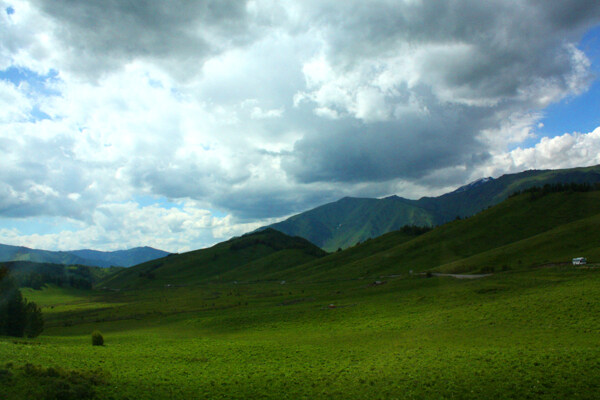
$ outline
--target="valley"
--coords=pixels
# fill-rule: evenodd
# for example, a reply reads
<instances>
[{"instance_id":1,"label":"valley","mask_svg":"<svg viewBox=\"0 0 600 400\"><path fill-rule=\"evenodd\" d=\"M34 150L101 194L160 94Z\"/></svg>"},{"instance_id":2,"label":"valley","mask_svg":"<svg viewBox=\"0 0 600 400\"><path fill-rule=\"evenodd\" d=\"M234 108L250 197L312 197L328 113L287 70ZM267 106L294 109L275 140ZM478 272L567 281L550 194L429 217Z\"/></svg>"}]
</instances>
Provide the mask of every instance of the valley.
<instances>
[{"instance_id":1,"label":"valley","mask_svg":"<svg viewBox=\"0 0 600 400\"><path fill-rule=\"evenodd\" d=\"M600 0L541 0L183 1L0 0L0 400L505 400L600 400Z\"/></svg>"},{"instance_id":2,"label":"valley","mask_svg":"<svg viewBox=\"0 0 600 400\"><path fill-rule=\"evenodd\" d=\"M42 335L33 339L0 338L0 395L5 399L40 398L160 399L339 398L594 398L598 390L600 305L596 300L600 294L599 248L600 192L592 190L576 191L562 189L520 193L470 218L457 220L428 231L409 229L392 232L329 255L306 240L269 229L234 238L207 249L173 255L99 276L92 291L47 283L41 290L22 288L23 296L41 306L46 325ZM91 331L101 331L104 346L91 346ZM569 259L585 254L591 264L574 267Z\"/></svg>"}]
</instances>

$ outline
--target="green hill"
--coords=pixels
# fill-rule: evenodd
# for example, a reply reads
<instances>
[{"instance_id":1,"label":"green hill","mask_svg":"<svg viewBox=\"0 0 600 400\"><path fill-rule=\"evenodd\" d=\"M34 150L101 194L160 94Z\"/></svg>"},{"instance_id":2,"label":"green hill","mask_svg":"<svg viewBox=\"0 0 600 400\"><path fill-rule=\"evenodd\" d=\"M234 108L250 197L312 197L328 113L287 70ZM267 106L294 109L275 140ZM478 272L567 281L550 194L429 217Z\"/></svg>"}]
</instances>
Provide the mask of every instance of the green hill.
<instances>
[{"instance_id":1,"label":"green hill","mask_svg":"<svg viewBox=\"0 0 600 400\"><path fill-rule=\"evenodd\" d=\"M552 193L541 196L525 193L511 198L470 218L451 222L410 240L393 233L368 241L339 253L334 253L313 262L271 275L272 279L324 280L333 279L350 279L367 276L372 277L430 270L445 272L483 272L495 270L523 268L541 264L569 262L575 256L587 256L590 260L600 259L600 192L594 191L585 193L573 192Z\"/></svg>"},{"instance_id":2,"label":"green hill","mask_svg":"<svg viewBox=\"0 0 600 400\"><path fill-rule=\"evenodd\" d=\"M268 229L246 235L220 243L210 248L179 254L175 254L135 266L122 271L99 283L98 287L121 288L173 285L186 285L209 281L250 281L260 279L279 270L286 269L315 260L326 255L324 251L303 238L289 236L272 229Z\"/></svg>"},{"instance_id":3,"label":"green hill","mask_svg":"<svg viewBox=\"0 0 600 400\"><path fill-rule=\"evenodd\" d=\"M357 198L347 198L312 209L270 226L289 235L304 237L313 243L328 251L333 251L339 248L346 248L369 238L373 238L398 229L405 225L435 226L454 220L457 216L462 218L471 216L506 199L510 194L535 186L560 183L584 183L595 184L600 183L600 166L559 170L534 170L513 174L504 175L497 179L485 178L438 197L425 197L418 200L410 200L395 196L379 199Z\"/></svg>"},{"instance_id":4,"label":"green hill","mask_svg":"<svg viewBox=\"0 0 600 400\"><path fill-rule=\"evenodd\" d=\"M328 251L333 251L339 248L344 248L368 238L376 237L388 232L395 231L406 225L430 226L436 223L433 214L418 206L410 204L408 200L395 196L382 199L358 198L347 197L333 203L329 203L270 226L289 235L303 237Z\"/></svg>"}]
</instances>

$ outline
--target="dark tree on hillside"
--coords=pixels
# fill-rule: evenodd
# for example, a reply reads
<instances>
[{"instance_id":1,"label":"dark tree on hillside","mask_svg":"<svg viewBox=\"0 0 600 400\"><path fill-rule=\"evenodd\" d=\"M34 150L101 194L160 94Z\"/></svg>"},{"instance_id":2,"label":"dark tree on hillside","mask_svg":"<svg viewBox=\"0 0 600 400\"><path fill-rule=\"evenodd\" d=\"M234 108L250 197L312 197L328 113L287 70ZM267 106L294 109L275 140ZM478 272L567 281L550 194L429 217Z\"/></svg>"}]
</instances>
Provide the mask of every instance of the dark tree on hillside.
<instances>
[{"instance_id":1,"label":"dark tree on hillside","mask_svg":"<svg viewBox=\"0 0 600 400\"><path fill-rule=\"evenodd\" d=\"M44 327L44 321L42 313L40 307L38 307L36 303L32 302L28 302L26 305L27 325L26 323L25 333L27 337L31 338L39 336L42 332Z\"/></svg>"},{"instance_id":2,"label":"dark tree on hillside","mask_svg":"<svg viewBox=\"0 0 600 400\"><path fill-rule=\"evenodd\" d=\"M6 268L0 266L0 335L23 337L26 333L28 337L33 337L37 336L42 332L44 322L40 308L34 303L30 303L25 300L14 282L8 275Z\"/></svg>"},{"instance_id":3,"label":"dark tree on hillside","mask_svg":"<svg viewBox=\"0 0 600 400\"><path fill-rule=\"evenodd\" d=\"M23 299L21 292L17 288L12 288L7 294L8 299L6 301L6 318L5 316L6 335L10 336L23 337L27 323L26 305Z\"/></svg>"}]
</instances>

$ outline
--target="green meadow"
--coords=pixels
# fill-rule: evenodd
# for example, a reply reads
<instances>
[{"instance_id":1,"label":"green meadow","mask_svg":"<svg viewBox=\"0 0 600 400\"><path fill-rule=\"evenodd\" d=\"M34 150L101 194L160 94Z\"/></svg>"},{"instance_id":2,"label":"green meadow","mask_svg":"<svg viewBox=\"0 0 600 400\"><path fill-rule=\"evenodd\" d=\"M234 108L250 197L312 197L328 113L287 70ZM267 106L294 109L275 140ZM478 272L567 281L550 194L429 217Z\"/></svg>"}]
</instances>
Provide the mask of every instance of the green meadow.
<instances>
[{"instance_id":1,"label":"green meadow","mask_svg":"<svg viewBox=\"0 0 600 400\"><path fill-rule=\"evenodd\" d=\"M41 398L158 399L221 398L226 399L263 398L267 399L370 398L576 398L587 399L598 398L600 366L600 273L596 268L578 269L565 266L499 273L483 278L472 280L409 274L387 279L377 286L365 279L315 283L209 284L115 292L83 291L50 287L40 291L25 289L24 296L41 304L48 324L43 335L35 339L0 338L0 393L4 399ZM91 346L91 331L101 330L105 346Z\"/></svg>"}]
</instances>

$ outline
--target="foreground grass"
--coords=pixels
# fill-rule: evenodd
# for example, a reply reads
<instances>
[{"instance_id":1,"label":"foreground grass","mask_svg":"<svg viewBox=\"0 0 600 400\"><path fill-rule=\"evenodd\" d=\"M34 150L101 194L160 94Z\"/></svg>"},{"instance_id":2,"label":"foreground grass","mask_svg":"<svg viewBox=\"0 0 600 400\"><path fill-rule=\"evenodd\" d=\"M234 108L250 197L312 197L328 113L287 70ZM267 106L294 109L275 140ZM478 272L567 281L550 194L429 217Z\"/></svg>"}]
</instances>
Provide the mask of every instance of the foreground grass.
<instances>
[{"instance_id":1,"label":"foreground grass","mask_svg":"<svg viewBox=\"0 0 600 400\"><path fill-rule=\"evenodd\" d=\"M29 294L51 311L46 334L35 340L0 339L0 360L10 366L0 365L0 398L15 399L54 395L53 389L40 394L40 374L28 374L25 365L30 362L47 375L47 367L59 369L68 387L70 373L83 376L91 397L120 399L187 398L359 398L583 398L597 398L600 363L600 302L600 272L593 269L549 268L500 274L479 280L463 281L452 278L403 276L374 287L364 280L314 284L206 285L116 293L88 292L87 303L82 303L82 293L56 289ZM96 328L103 332L106 346L92 347L90 333Z\"/></svg>"}]
</instances>

